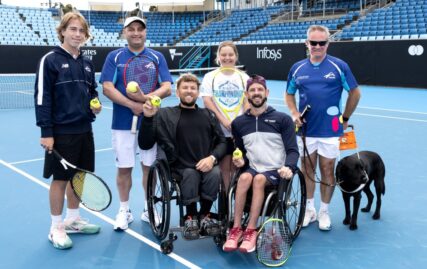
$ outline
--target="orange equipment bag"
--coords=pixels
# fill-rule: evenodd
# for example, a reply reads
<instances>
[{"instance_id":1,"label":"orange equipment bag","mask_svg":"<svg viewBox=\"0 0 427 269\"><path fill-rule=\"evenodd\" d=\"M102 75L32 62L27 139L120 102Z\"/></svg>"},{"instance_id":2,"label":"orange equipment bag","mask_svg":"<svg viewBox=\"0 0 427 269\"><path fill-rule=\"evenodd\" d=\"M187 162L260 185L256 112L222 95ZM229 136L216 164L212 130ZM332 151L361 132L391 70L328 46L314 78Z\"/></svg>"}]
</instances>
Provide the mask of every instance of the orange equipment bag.
<instances>
[{"instance_id":1,"label":"orange equipment bag","mask_svg":"<svg viewBox=\"0 0 427 269\"><path fill-rule=\"evenodd\" d=\"M348 127L352 128L352 130L344 133L339 139L340 142L339 149L342 150L357 149L357 144L353 125L349 125Z\"/></svg>"}]
</instances>

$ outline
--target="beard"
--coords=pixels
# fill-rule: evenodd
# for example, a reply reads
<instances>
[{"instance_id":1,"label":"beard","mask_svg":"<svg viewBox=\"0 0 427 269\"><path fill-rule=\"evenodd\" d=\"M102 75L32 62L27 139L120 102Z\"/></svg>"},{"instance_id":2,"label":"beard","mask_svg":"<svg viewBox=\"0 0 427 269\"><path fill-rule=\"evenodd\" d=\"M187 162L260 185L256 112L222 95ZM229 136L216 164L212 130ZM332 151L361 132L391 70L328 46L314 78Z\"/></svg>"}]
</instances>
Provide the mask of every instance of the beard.
<instances>
[{"instance_id":1,"label":"beard","mask_svg":"<svg viewBox=\"0 0 427 269\"><path fill-rule=\"evenodd\" d=\"M258 108L262 107L265 103L267 101L267 97L263 98L261 102L260 103L256 103L252 100L257 97L262 97L260 96L254 96L250 99L248 99L248 101L253 107Z\"/></svg>"},{"instance_id":2,"label":"beard","mask_svg":"<svg viewBox=\"0 0 427 269\"><path fill-rule=\"evenodd\" d=\"M190 102L188 102L184 99L186 98L181 98L183 99L180 99L181 104L187 107L191 107L194 106L197 101L197 99L194 99Z\"/></svg>"}]
</instances>

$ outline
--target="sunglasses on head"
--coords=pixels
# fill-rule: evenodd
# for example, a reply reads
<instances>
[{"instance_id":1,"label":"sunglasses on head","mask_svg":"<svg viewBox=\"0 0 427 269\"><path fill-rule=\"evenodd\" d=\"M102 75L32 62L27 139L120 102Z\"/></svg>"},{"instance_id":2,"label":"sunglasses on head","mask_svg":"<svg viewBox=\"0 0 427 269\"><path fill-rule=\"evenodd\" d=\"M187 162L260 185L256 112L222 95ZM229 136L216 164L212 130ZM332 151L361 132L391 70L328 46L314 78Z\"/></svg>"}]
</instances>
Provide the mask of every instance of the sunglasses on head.
<instances>
[{"instance_id":1,"label":"sunglasses on head","mask_svg":"<svg viewBox=\"0 0 427 269\"><path fill-rule=\"evenodd\" d=\"M316 41L310 40L308 41L311 46L317 46L317 45L321 46L325 46L328 42L329 41Z\"/></svg>"}]
</instances>

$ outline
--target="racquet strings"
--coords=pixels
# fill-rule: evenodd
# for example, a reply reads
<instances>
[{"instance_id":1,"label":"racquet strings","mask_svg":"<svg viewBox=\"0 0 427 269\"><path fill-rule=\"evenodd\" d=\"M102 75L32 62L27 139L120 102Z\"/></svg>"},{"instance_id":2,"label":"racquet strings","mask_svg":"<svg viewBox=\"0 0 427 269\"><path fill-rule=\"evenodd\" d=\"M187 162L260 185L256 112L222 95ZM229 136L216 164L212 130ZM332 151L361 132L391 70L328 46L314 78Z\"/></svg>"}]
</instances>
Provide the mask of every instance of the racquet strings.
<instances>
[{"instance_id":1,"label":"racquet strings","mask_svg":"<svg viewBox=\"0 0 427 269\"><path fill-rule=\"evenodd\" d=\"M152 92L155 88L157 84L158 68L154 61L147 57L142 56L138 56L133 58L127 63L126 72L126 80L125 78L126 83L133 81L137 82L142 91L146 94Z\"/></svg>"},{"instance_id":2,"label":"racquet strings","mask_svg":"<svg viewBox=\"0 0 427 269\"><path fill-rule=\"evenodd\" d=\"M213 96L218 106L225 116L230 120L235 118L238 114L241 109L243 103L244 97L245 85L243 77L241 73L238 69L232 68L219 68L216 72L213 78L212 85Z\"/></svg>"},{"instance_id":3,"label":"racquet strings","mask_svg":"<svg viewBox=\"0 0 427 269\"><path fill-rule=\"evenodd\" d=\"M270 266L279 266L284 264L287 260L291 251L292 240L292 236L290 231L284 223L283 219L277 219L269 219L262 227L257 240L257 257L259 261L265 265Z\"/></svg>"},{"instance_id":4,"label":"racquet strings","mask_svg":"<svg viewBox=\"0 0 427 269\"><path fill-rule=\"evenodd\" d=\"M81 171L77 171L72 179L71 183L74 191L84 205L89 208L96 211L100 211L108 207L111 201L111 194L110 192L103 182L94 175Z\"/></svg>"}]
</instances>

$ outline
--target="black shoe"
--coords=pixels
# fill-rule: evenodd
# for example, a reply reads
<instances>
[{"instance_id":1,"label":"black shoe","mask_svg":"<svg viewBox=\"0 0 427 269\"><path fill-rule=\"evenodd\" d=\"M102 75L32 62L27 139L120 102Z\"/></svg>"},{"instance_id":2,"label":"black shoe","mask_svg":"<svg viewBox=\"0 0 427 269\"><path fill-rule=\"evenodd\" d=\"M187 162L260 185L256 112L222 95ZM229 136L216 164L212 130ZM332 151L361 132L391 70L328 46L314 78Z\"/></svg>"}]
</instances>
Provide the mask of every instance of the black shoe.
<instances>
[{"instance_id":1,"label":"black shoe","mask_svg":"<svg viewBox=\"0 0 427 269\"><path fill-rule=\"evenodd\" d=\"M200 232L202 235L215 236L219 235L221 231L220 232L220 227L217 220L213 218L210 217L210 214L207 215L203 217L201 217L200 225L201 229L201 232Z\"/></svg>"},{"instance_id":2,"label":"black shoe","mask_svg":"<svg viewBox=\"0 0 427 269\"><path fill-rule=\"evenodd\" d=\"M200 236L200 231L198 221L197 219L193 219L190 215L186 220L184 224L183 237L188 240L194 240L199 238Z\"/></svg>"}]
</instances>

